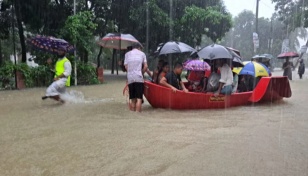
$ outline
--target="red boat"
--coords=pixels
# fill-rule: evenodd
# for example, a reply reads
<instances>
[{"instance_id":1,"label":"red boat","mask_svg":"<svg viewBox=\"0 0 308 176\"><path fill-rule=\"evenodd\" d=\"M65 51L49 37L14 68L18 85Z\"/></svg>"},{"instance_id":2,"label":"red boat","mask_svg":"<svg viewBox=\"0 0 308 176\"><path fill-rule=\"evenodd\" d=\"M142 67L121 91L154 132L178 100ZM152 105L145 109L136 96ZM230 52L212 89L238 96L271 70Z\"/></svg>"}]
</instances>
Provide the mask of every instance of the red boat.
<instances>
[{"instance_id":1,"label":"red boat","mask_svg":"<svg viewBox=\"0 0 308 176\"><path fill-rule=\"evenodd\" d=\"M173 92L170 88L167 88L153 83L145 80L145 87L144 94L146 98L153 108L157 108L180 109L206 109L225 108L244 105L251 103L271 101L279 100L283 98L287 98L291 97L291 90L288 78L286 77L262 77L259 82L254 91L245 92L241 93L235 93L228 96L220 95L216 97L211 93L204 93L190 92L186 93L182 91Z\"/></svg>"}]
</instances>

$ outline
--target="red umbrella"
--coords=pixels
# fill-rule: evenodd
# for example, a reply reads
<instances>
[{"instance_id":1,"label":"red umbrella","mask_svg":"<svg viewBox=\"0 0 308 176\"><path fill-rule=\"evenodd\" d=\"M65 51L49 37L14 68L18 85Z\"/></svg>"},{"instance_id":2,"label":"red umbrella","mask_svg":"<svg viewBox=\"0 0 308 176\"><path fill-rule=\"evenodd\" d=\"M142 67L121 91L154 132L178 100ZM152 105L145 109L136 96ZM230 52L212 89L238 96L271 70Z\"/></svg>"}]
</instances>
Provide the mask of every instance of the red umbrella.
<instances>
[{"instance_id":1,"label":"red umbrella","mask_svg":"<svg viewBox=\"0 0 308 176\"><path fill-rule=\"evenodd\" d=\"M278 59L284 59L289 57L292 58L299 57L299 55L297 53L293 52L285 52L287 53L282 53L277 56Z\"/></svg>"}]
</instances>

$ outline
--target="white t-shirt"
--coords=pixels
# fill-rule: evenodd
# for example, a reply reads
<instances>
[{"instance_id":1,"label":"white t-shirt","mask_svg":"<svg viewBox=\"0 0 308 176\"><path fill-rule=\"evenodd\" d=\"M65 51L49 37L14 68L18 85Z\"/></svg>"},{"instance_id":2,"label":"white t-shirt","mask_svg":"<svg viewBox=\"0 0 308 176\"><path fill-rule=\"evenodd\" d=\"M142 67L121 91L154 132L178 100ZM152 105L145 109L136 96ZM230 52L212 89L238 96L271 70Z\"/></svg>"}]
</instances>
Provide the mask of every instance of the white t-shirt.
<instances>
[{"instance_id":1,"label":"white t-shirt","mask_svg":"<svg viewBox=\"0 0 308 176\"><path fill-rule=\"evenodd\" d=\"M224 64L220 69L221 78L220 78L219 82L224 83L225 83L224 86L232 85L233 81L233 74L231 68L228 66L230 65Z\"/></svg>"},{"instance_id":2,"label":"white t-shirt","mask_svg":"<svg viewBox=\"0 0 308 176\"><path fill-rule=\"evenodd\" d=\"M128 84L136 82L140 82L143 83L144 81L142 71L142 65L143 63L147 63L146 56L143 52L137 49L134 49L129 52L125 54L125 56L124 65L127 66L127 76Z\"/></svg>"}]
</instances>

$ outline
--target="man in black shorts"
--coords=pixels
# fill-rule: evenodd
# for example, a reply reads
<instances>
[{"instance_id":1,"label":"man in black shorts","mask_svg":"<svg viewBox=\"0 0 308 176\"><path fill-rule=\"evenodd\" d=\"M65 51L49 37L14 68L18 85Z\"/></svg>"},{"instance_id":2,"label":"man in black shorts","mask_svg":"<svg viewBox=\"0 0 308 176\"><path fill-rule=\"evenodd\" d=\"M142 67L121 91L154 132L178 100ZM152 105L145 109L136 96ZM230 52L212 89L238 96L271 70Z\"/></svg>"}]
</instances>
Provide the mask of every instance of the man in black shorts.
<instances>
[{"instance_id":1,"label":"man in black shorts","mask_svg":"<svg viewBox=\"0 0 308 176\"><path fill-rule=\"evenodd\" d=\"M141 108L144 89L144 81L143 74L148 68L145 52L144 54L141 50L141 44L137 43L133 45L133 49L127 53L126 52L125 57L124 64L127 71L127 79L129 90L129 100L130 98L129 106L131 111L141 112Z\"/></svg>"}]
</instances>

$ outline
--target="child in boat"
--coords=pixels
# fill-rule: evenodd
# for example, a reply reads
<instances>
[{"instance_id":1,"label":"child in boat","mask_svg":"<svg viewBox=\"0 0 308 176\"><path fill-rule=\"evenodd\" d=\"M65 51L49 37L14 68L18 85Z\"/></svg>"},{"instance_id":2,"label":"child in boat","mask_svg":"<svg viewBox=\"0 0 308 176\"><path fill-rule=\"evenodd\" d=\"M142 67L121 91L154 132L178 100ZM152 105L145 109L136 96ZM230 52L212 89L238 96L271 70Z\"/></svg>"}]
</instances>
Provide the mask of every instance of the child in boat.
<instances>
[{"instance_id":1,"label":"child in boat","mask_svg":"<svg viewBox=\"0 0 308 176\"><path fill-rule=\"evenodd\" d=\"M203 71L191 71L189 75L188 76L187 81L188 79L188 90L194 92L203 92L205 91L206 87L207 80L205 76L205 72Z\"/></svg>"},{"instance_id":2,"label":"child in boat","mask_svg":"<svg viewBox=\"0 0 308 176\"><path fill-rule=\"evenodd\" d=\"M152 82L155 83L157 82L158 75L159 73L159 69L160 71L164 62L164 60L160 59L158 62L157 68L153 71L152 78Z\"/></svg>"},{"instance_id":3,"label":"child in boat","mask_svg":"<svg viewBox=\"0 0 308 176\"><path fill-rule=\"evenodd\" d=\"M156 80L156 82L154 83L159 84L161 79L164 77L165 77L165 75L169 72L170 68L169 64L168 62L164 62L162 65L161 69L159 70Z\"/></svg>"}]
</instances>

